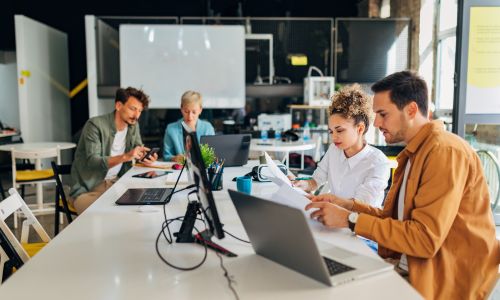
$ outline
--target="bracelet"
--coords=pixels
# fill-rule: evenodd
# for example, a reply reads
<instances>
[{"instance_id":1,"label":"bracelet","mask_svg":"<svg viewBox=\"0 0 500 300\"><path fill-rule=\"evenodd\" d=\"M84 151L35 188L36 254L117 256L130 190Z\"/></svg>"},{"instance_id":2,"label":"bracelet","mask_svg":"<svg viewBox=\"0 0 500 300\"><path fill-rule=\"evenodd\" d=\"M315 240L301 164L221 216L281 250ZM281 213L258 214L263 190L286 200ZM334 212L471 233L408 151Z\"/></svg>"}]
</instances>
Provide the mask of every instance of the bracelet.
<instances>
[{"instance_id":1,"label":"bracelet","mask_svg":"<svg viewBox=\"0 0 500 300\"><path fill-rule=\"evenodd\" d=\"M355 199L353 198L348 199L352 201L352 204L349 210L352 211L353 211L354 205L354 203Z\"/></svg>"}]
</instances>

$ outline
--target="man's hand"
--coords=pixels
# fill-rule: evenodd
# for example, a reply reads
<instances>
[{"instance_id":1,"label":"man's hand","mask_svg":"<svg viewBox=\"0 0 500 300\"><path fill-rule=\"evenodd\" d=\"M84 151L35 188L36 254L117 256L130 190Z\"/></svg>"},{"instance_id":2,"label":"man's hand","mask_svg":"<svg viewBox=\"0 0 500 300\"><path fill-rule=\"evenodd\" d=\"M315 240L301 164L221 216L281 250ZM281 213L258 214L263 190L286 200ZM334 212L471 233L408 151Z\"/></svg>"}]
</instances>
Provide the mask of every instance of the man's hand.
<instances>
[{"instance_id":1,"label":"man's hand","mask_svg":"<svg viewBox=\"0 0 500 300\"><path fill-rule=\"evenodd\" d=\"M145 158L141 163L145 165L145 166L149 166L153 165L156 160L157 162L158 156L156 153L153 153L153 154L148 157L150 158ZM144 152L146 153L148 152ZM145 155L147 154L143 154Z\"/></svg>"},{"instance_id":2,"label":"man's hand","mask_svg":"<svg viewBox=\"0 0 500 300\"><path fill-rule=\"evenodd\" d=\"M180 155L173 156L171 160L174 162L179 163L177 164L182 164L184 162L184 158L185 159L183 154L178 154Z\"/></svg>"},{"instance_id":3,"label":"man's hand","mask_svg":"<svg viewBox=\"0 0 500 300\"><path fill-rule=\"evenodd\" d=\"M332 228L343 228L348 227L348 217L351 212L337 205L331 203L325 202L312 202L305 207L306 210L317 209L311 213L310 217L317 220L327 227Z\"/></svg>"},{"instance_id":4,"label":"man's hand","mask_svg":"<svg viewBox=\"0 0 500 300\"><path fill-rule=\"evenodd\" d=\"M142 158L150 149L146 147L142 146L137 146L125 154L125 161L130 161L134 159L138 160Z\"/></svg>"},{"instance_id":5,"label":"man's hand","mask_svg":"<svg viewBox=\"0 0 500 300\"><path fill-rule=\"evenodd\" d=\"M327 202L338 205L339 206L343 208L351 211L353 207L354 203L353 199L346 199L330 194L326 193L328 194L323 194L315 196L311 195L306 197L308 197L312 202Z\"/></svg>"},{"instance_id":6,"label":"man's hand","mask_svg":"<svg viewBox=\"0 0 500 300\"><path fill-rule=\"evenodd\" d=\"M119 155L114 156L109 158L108 161L108 168L111 168L117 165L122 163L132 161L135 157L135 159L139 159L143 157L148 150L149 152L149 148L142 146L136 146L135 148L126 153Z\"/></svg>"}]
</instances>

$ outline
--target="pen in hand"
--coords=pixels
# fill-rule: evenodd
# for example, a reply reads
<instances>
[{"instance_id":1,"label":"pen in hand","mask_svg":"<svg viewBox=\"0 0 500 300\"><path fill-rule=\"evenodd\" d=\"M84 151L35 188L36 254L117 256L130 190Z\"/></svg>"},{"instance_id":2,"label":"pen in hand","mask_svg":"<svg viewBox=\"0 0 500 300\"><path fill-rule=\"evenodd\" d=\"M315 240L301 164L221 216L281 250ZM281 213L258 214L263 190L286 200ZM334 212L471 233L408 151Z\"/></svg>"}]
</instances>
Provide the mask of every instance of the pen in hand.
<instances>
[{"instance_id":1,"label":"pen in hand","mask_svg":"<svg viewBox=\"0 0 500 300\"><path fill-rule=\"evenodd\" d=\"M296 181L307 180L311 180L314 178L310 177L297 177L291 180L292 181Z\"/></svg>"}]
</instances>

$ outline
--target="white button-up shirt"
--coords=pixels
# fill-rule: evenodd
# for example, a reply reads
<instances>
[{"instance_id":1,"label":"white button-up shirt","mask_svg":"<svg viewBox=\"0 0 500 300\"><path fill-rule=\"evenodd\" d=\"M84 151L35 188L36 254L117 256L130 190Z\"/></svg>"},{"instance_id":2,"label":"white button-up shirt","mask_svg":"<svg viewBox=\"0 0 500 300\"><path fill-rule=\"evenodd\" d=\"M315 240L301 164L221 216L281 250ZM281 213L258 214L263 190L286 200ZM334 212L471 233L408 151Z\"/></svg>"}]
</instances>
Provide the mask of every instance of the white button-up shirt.
<instances>
[{"instance_id":1,"label":"white button-up shirt","mask_svg":"<svg viewBox=\"0 0 500 300\"><path fill-rule=\"evenodd\" d=\"M388 158L379 150L367 144L359 153L349 158L345 156L344 151L331 144L325 155L319 163L313 175L314 180L320 185L327 181L330 189L330 193L336 196L349 199L352 198L369 204L376 207L381 207L384 197L384 191L387 186L390 175L390 167Z\"/></svg>"}]
</instances>

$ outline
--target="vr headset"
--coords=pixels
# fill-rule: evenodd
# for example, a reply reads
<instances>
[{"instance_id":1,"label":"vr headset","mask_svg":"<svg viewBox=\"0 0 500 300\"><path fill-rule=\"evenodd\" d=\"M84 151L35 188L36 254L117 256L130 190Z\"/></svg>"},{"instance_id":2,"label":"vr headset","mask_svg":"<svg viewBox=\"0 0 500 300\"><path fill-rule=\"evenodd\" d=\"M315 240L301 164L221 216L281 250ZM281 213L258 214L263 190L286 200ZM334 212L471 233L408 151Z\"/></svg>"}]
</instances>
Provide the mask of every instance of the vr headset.
<instances>
[{"instance_id":1,"label":"vr headset","mask_svg":"<svg viewBox=\"0 0 500 300\"><path fill-rule=\"evenodd\" d=\"M251 172L245 175L247 176L251 176L255 181L264 182L270 182L271 180L267 178L270 176L274 177L269 168L267 164L260 164L260 165L253 167L252 172ZM287 174L287 169L285 165L281 164L277 164L277 166L281 172L283 172L286 176Z\"/></svg>"}]
</instances>

